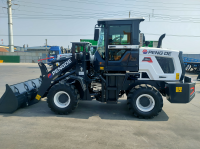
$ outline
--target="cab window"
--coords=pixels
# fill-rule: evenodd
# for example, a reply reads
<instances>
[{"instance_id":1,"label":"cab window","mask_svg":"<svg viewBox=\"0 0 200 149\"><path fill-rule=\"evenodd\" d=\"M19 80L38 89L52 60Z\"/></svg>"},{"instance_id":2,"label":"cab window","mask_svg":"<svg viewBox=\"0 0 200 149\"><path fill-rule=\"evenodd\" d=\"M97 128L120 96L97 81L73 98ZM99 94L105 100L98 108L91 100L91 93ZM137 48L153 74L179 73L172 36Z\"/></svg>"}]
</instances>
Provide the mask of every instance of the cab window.
<instances>
[{"instance_id":1,"label":"cab window","mask_svg":"<svg viewBox=\"0 0 200 149\"><path fill-rule=\"evenodd\" d=\"M114 26L109 26L109 45L130 45L131 43L131 25L112 25Z\"/></svg>"},{"instance_id":2,"label":"cab window","mask_svg":"<svg viewBox=\"0 0 200 149\"><path fill-rule=\"evenodd\" d=\"M127 51L124 49L109 49L109 61L119 61L125 53Z\"/></svg>"},{"instance_id":3,"label":"cab window","mask_svg":"<svg viewBox=\"0 0 200 149\"><path fill-rule=\"evenodd\" d=\"M49 54L51 56L58 55L59 54L58 51L51 51L50 49Z\"/></svg>"},{"instance_id":4,"label":"cab window","mask_svg":"<svg viewBox=\"0 0 200 149\"><path fill-rule=\"evenodd\" d=\"M160 57L156 56L156 58L160 66L164 73L174 73L175 69L174 65L173 60L172 58Z\"/></svg>"},{"instance_id":5,"label":"cab window","mask_svg":"<svg viewBox=\"0 0 200 149\"><path fill-rule=\"evenodd\" d=\"M98 43L97 48L97 50L102 58L103 59L105 59L105 52L104 39L104 27L102 24L100 31Z\"/></svg>"},{"instance_id":6,"label":"cab window","mask_svg":"<svg viewBox=\"0 0 200 149\"><path fill-rule=\"evenodd\" d=\"M78 45L76 45L75 48L75 52L78 53L83 52L83 47Z\"/></svg>"}]
</instances>

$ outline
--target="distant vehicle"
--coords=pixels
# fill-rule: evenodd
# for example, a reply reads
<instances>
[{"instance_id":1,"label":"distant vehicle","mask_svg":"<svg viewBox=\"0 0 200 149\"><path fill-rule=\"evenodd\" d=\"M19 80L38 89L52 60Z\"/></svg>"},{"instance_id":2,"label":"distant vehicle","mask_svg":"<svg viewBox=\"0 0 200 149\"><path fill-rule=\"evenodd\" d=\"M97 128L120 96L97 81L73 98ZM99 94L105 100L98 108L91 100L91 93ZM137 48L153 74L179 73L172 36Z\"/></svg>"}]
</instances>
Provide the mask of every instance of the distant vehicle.
<instances>
[{"instance_id":1,"label":"distant vehicle","mask_svg":"<svg viewBox=\"0 0 200 149\"><path fill-rule=\"evenodd\" d=\"M57 59L57 55L63 54L62 53L61 48L58 46L53 46L49 49L48 58L53 57L55 58L48 59L48 62L50 62L54 59Z\"/></svg>"},{"instance_id":2,"label":"distant vehicle","mask_svg":"<svg viewBox=\"0 0 200 149\"><path fill-rule=\"evenodd\" d=\"M90 44L90 54L93 55L94 55L95 51L96 53L97 47L97 41L96 41L93 39L80 39L80 42L89 42Z\"/></svg>"}]
</instances>

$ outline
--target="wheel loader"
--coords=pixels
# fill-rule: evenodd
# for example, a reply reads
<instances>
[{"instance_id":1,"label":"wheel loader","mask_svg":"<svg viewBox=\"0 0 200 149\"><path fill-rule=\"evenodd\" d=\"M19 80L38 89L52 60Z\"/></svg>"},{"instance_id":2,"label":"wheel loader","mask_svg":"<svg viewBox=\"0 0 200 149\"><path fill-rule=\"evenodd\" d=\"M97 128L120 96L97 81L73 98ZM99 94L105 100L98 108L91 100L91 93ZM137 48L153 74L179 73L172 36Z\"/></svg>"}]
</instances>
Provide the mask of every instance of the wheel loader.
<instances>
[{"instance_id":1,"label":"wheel loader","mask_svg":"<svg viewBox=\"0 0 200 149\"><path fill-rule=\"evenodd\" d=\"M22 107L31 105L40 101L42 98L47 97L47 102L50 109L57 114L68 114L74 110L78 105L79 100L91 100L95 99L100 102L117 104L119 98L125 94L127 98L127 105L129 110L135 117L142 118L152 118L161 112L163 105L163 96L171 103L189 103L195 96L195 83L193 83L189 77L185 76L185 69L181 51L171 50L161 48L162 40L165 35L162 35L159 40L157 48L143 47L140 46L139 37L140 32L139 27L144 18L126 18L122 19L102 19L98 20L94 30L94 40L98 42L97 51L91 56L90 48L90 44L86 42L72 42L72 53L71 57L55 60L51 62L54 67L49 71L47 69L44 63L38 62L41 72L40 78L24 82L14 85L6 85L6 91L0 100L0 113L11 113Z\"/></svg>"}]
</instances>

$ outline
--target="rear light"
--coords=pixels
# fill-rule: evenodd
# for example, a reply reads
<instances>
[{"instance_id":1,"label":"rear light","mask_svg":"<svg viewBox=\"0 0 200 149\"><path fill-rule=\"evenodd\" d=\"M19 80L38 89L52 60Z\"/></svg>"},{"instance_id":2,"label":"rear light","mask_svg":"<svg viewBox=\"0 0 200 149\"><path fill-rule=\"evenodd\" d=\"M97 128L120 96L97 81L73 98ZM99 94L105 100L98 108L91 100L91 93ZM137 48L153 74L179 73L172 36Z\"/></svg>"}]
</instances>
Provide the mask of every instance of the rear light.
<instances>
[{"instance_id":1,"label":"rear light","mask_svg":"<svg viewBox=\"0 0 200 149\"><path fill-rule=\"evenodd\" d=\"M195 87L192 87L189 89L193 91L189 94L192 95L195 91Z\"/></svg>"}]
</instances>

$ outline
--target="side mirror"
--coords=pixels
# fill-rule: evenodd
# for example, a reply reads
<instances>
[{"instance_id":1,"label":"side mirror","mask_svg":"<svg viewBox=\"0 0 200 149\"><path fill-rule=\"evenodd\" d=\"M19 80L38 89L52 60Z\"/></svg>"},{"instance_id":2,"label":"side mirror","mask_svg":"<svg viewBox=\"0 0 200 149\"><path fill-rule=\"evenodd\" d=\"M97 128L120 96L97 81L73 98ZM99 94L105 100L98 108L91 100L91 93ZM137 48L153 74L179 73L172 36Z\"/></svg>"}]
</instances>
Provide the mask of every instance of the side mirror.
<instances>
[{"instance_id":1,"label":"side mirror","mask_svg":"<svg viewBox=\"0 0 200 149\"><path fill-rule=\"evenodd\" d=\"M94 41L98 41L99 37L99 29L95 29L94 36Z\"/></svg>"},{"instance_id":2,"label":"side mirror","mask_svg":"<svg viewBox=\"0 0 200 149\"><path fill-rule=\"evenodd\" d=\"M143 33L143 43L145 43L145 35Z\"/></svg>"}]
</instances>

